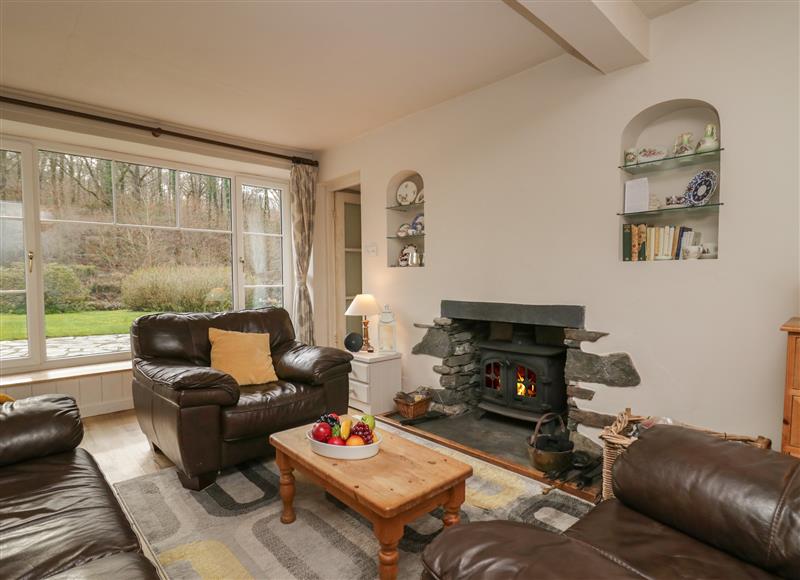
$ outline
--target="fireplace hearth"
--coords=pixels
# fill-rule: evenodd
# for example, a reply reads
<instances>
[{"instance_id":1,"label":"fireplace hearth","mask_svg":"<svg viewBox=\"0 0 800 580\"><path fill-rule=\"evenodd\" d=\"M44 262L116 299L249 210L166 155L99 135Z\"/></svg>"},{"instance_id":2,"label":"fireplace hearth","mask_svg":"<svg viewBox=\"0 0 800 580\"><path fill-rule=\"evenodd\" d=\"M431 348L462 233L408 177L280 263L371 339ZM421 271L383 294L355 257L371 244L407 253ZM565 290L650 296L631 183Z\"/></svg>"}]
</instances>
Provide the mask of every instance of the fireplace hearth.
<instances>
[{"instance_id":1,"label":"fireplace hearth","mask_svg":"<svg viewBox=\"0 0 800 580\"><path fill-rule=\"evenodd\" d=\"M413 354L426 355L442 360L432 368L439 376L439 388L431 389L435 401L430 408L453 417L476 410L490 413L498 419L504 416L533 423L545 412L561 413L568 418L568 425L574 440L582 444L578 447L597 452L598 445L575 432L579 424L594 429L610 425L616 417L584 407L594 397L597 386L634 387L641 382L630 355L623 352L596 354L582 350L581 343L601 340L608 333L584 329L585 307L574 305L534 305L442 300L441 315L430 323L414 323L419 328L427 329L421 341L411 349Z\"/></svg>"}]
</instances>

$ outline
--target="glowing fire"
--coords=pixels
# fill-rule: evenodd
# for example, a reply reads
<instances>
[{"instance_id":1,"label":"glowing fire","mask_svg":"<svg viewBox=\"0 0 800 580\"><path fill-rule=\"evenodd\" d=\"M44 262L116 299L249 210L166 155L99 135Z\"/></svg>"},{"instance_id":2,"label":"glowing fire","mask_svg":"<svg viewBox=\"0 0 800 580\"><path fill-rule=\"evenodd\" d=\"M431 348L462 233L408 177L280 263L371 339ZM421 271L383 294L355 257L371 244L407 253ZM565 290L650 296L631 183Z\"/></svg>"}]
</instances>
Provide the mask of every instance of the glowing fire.
<instances>
[{"instance_id":1,"label":"glowing fire","mask_svg":"<svg viewBox=\"0 0 800 580\"><path fill-rule=\"evenodd\" d=\"M518 396L535 397L536 395L536 387L535 383L536 379L535 373L529 369L521 366L517 366L516 373L516 388Z\"/></svg>"}]
</instances>

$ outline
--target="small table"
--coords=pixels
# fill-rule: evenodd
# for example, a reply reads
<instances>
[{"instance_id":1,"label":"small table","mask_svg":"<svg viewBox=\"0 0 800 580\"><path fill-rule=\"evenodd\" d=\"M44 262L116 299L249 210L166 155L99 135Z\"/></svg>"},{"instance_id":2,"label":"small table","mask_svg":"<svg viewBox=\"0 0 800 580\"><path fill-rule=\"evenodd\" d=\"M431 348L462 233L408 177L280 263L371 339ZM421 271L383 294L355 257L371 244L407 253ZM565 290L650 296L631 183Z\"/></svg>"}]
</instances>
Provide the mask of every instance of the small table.
<instances>
[{"instance_id":1,"label":"small table","mask_svg":"<svg viewBox=\"0 0 800 580\"><path fill-rule=\"evenodd\" d=\"M317 455L311 449L306 437L311 425L307 425L270 435L270 443L276 448L276 460L280 470L280 493L283 503L282 523L289 524L296 520L293 504L295 493L293 470L297 469L328 492L372 522L375 535L380 543L379 570L381 579L392 579L397 577L398 544L403 535L404 525L440 506L444 507L443 523L447 528L460 522L459 509L465 498L465 482L472 474L472 468L468 465L430 449L378 428L382 439L380 452L372 458L356 461L336 460ZM353 478L354 468L357 464L359 477Z\"/></svg>"}]
</instances>

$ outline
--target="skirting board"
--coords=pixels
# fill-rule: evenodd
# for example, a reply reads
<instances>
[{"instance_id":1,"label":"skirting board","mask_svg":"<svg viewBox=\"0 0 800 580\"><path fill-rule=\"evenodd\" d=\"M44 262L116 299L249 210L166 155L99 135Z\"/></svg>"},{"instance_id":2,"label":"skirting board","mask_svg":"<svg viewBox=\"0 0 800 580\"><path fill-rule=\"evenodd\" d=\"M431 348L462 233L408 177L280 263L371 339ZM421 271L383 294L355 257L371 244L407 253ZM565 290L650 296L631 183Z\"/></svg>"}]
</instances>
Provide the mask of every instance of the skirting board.
<instances>
[{"instance_id":1,"label":"skirting board","mask_svg":"<svg viewBox=\"0 0 800 580\"><path fill-rule=\"evenodd\" d=\"M16 399L39 395L57 393L71 395L76 401L83 417L105 414L133 408L131 389L132 371L121 371L66 379L54 381L6 387L0 391Z\"/></svg>"}]
</instances>

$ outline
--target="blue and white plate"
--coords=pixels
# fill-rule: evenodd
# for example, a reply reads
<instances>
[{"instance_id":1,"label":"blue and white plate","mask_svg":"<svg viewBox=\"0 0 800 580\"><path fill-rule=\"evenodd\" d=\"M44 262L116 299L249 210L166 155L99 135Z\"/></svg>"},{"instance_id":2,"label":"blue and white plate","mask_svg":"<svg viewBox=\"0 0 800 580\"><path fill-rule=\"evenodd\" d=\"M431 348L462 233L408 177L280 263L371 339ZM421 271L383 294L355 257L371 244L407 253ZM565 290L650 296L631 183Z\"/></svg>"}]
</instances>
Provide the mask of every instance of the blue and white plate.
<instances>
[{"instance_id":1,"label":"blue and white plate","mask_svg":"<svg viewBox=\"0 0 800 580\"><path fill-rule=\"evenodd\" d=\"M718 181L718 176L716 172L712 170L702 170L695 175L689 183L684 194L687 205L696 206L702 206L709 202L716 190Z\"/></svg>"},{"instance_id":2,"label":"blue and white plate","mask_svg":"<svg viewBox=\"0 0 800 580\"><path fill-rule=\"evenodd\" d=\"M410 227L411 230L414 230L417 235L424 233L424 214L420 213L413 220Z\"/></svg>"}]
</instances>

